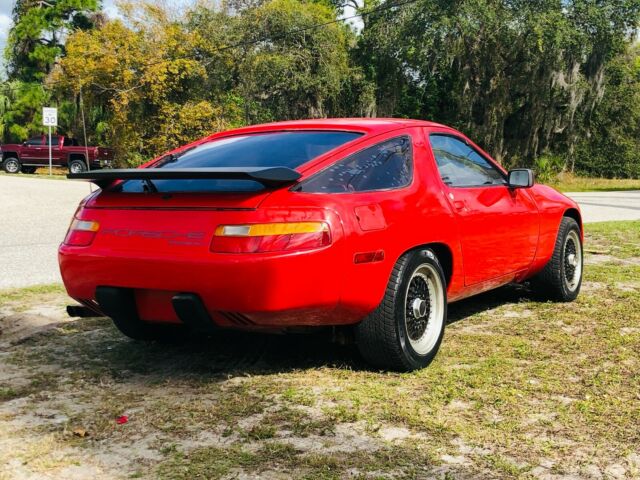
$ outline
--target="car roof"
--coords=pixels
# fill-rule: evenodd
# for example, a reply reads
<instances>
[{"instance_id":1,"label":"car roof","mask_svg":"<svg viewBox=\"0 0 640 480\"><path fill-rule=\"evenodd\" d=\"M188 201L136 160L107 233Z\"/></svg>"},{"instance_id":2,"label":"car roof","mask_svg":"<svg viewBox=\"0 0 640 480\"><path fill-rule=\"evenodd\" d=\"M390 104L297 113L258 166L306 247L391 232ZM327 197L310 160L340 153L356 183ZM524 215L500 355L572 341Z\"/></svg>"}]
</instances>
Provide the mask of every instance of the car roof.
<instances>
[{"instance_id":1,"label":"car roof","mask_svg":"<svg viewBox=\"0 0 640 480\"><path fill-rule=\"evenodd\" d=\"M287 130L336 130L361 132L369 134L376 133L382 133L405 127L446 127L430 121L395 118L329 118L327 119L315 119L286 121L255 125L221 132L224 136L231 134L250 133Z\"/></svg>"}]
</instances>

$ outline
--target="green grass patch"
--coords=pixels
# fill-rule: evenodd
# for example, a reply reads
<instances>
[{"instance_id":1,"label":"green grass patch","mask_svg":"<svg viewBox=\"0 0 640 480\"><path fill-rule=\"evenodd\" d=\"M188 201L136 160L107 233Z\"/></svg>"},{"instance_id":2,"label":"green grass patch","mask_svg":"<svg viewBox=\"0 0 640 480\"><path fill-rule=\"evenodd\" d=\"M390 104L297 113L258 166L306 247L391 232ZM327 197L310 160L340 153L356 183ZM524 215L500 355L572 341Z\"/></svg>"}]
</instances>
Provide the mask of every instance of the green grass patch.
<instances>
[{"instance_id":1,"label":"green grass patch","mask_svg":"<svg viewBox=\"0 0 640 480\"><path fill-rule=\"evenodd\" d=\"M608 191L640 190L640 179L613 179L575 176L570 174L565 173L558 176L556 180L546 183L562 192Z\"/></svg>"}]
</instances>

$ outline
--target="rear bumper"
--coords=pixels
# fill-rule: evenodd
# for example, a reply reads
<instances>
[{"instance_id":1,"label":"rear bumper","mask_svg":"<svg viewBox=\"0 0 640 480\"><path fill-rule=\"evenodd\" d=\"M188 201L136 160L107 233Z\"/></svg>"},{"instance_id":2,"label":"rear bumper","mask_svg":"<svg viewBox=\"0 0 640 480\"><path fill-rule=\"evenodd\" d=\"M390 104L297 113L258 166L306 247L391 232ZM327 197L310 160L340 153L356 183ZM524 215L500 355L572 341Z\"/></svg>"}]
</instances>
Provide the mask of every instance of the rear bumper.
<instances>
[{"instance_id":1,"label":"rear bumper","mask_svg":"<svg viewBox=\"0 0 640 480\"><path fill-rule=\"evenodd\" d=\"M173 300L178 294L192 294L198 297L214 323L220 326L241 328L336 325L356 323L362 317L362 313L341 307L341 293L343 286L343 261L340 244L334 244L326 248L310 251L282 254L208 254L198 258L168 258L164 256L145 256L139 252L136 256L110 251L96 251L90 248L61 245L59 252L59 262L64 283L70 296L85 304L95 301L97 287L115 287L133 290L139 317L145 321L160 322L181 322Z\"/></svg>"}]
</instances>

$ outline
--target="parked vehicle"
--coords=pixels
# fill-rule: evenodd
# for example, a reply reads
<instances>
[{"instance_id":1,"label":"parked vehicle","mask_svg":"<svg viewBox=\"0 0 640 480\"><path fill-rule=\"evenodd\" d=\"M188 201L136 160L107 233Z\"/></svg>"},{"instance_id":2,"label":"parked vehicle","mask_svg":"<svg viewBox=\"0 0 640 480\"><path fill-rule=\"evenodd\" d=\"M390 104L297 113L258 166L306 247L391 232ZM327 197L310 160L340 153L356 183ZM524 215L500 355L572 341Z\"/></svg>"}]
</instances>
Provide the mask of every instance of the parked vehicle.
<instances>
[{"instance_id":1,"label":"parked vehicle","mask_svg":"<svg viewBox=\"0 0 640 480\"><path fill-rule=\"evenodd\" d=\"M216 134L157 158L140 168L70 174L69 178L89 180L102 187L82 201L59 252L61 272L68 294L86 307L74 309L75 314L108 315L125 335L138 340L174 340L189 331L209 332L221 327L251 330L299 331L301 327L331 326L353 329L360 352L374 366L407 371L427 366L437 353L444 334L448 303L510 283L529 281L538 294L557 301L572 301L579 293L582 276L582 222L578 204L549 187L534 183L532 170L515 169L508 172L462 133L437 123L395 119L336 119L299 121L259 125Z\"/></svg>"},{"instance_id":2,"label":"parked vehicle","mask_svg":"<svg viewBox=\"0 0 640 480\"><path fill-rule=\"evenodd\" d=\"M111 166L113 159L113 151L108 148L91 146L87 147L80 146L77 140L63 136L57 135L51 137L52 165L58 167L67 167L71 173L85 172L89 169L98 169ZM49 166L49 135L40 135L31 138L21 144L8 144L0 146L2 167L6 173L34 173L37 168Z\"/></svg>"}]
</instances>

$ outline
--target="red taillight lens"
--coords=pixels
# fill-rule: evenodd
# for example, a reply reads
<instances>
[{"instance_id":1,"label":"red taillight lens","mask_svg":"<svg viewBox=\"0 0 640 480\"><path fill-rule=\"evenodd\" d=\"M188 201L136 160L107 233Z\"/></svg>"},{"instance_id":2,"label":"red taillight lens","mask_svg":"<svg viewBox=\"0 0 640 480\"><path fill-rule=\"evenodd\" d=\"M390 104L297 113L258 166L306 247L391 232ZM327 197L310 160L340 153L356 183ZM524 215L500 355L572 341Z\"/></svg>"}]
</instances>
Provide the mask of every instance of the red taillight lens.
<instances>
[{"instance_id":1,"label":"red taillight lens","mask_svg":"<svg viewBox=\"0 0 640 480\"><path fill-rule=\"evenodd\" d=\"M318 248L329 245L331 241L329 226L323 222L294 222L290 223L257 224L243 225L233 225L219 226L216 231L211 244L211 251L221 253L255 253L304 250Z\"/></svg>"},{"instance_id":2,"label":"red taillight lens","mask_svg":"<svg viewBox=\"0 0 640 480\"><path fill-rule=\"evenodd\" d=\"M64 241L64 244L72 246L87 246L92 243L99 228L99 223L94 221L84 220L74 218L70 226Z\"/></svg>"}]
</instances>

